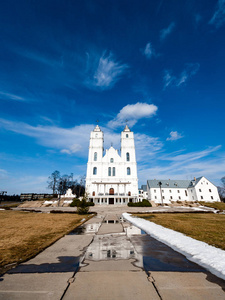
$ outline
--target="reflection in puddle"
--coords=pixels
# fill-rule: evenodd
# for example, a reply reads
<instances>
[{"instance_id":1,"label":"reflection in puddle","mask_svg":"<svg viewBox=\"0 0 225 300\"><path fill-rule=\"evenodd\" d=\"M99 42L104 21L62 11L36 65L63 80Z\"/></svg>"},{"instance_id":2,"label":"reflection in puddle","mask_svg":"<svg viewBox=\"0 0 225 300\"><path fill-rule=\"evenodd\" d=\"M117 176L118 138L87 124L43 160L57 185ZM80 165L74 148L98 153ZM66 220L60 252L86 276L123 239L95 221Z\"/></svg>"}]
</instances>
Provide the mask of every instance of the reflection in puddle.
<instances>
[{"instance_id":1,"label":"reflection in puddle","mask_svg":"<svg viewBox=\"0 0 225 300\"><path fill-rule=\"evenodd\" d=\"M98 232L100 225L101 227L101 222L97 223L83 224L83 225L76 228L72 231L68 234L70 235L74 235L87 234L93 234Z\"/></svg>"},{"instance_id":2,"label":"reflection in puddle","mask_svg":"<svg viewBox=\"0 0 225 300\"><path fill-rule=\"evenodd\" d=\"M93 241L89 246L86 253L85 258L89 260L93 260L98 261L98 260L119 259L126 259L135 258L136 254L135 255L135 250L132 244L128 238L124 235L118 235L114 234L116 235L108 235L110 236L101 235L95 236L95 237Z\"/></svg>"},{"instance_id":3,"label":"reflection in puddle","mask_svg":"<svg viewBox=\"0 0 225 300\"><path fill-rule=\"evenodd\" d=\"M116 224L120 222L117 220L104 220L104 223L111 224Z\"/></svg>"}]
</instances>

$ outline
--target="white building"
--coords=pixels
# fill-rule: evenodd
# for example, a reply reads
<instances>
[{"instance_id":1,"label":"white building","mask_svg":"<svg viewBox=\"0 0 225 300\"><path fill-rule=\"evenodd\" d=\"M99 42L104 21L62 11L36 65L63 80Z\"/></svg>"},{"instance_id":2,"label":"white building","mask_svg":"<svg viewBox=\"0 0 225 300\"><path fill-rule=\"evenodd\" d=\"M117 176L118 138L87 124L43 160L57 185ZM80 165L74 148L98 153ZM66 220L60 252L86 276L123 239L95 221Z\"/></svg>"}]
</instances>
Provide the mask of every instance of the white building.
<instances>
[{"instance_id":1,"label":"white building","mask_svg":"<svg viewBox=\"0 0 225 300\"><path fill-rule=\"evenodd\" d=\"M153 201L156 203L163 204L167 203L168 204L172 202L181 201L196 201L215 202L220 201L220 199L217 188L214 184L204 177L200 177L193 180L148 180L147 183L148 200Z\"/></svg>"},{"instance_id":2,"label":"white building","mask_svg":"<svg viewBox=\"0 0 225 300\"><path fill-rule=\"evenodd\" d=\"M131 132L127 125L121 133L121 149L120 153L111 146L104 154L104 135L98 125L97 125L90 135L89 154L87 166L86 183L86 191L88 194L88 199L96 204L116 204L120 205L138 201L138 189L137 168L135 150L134 137L133 132Z\"/></svg>"},{"instance_id":3,"label":"white building","mask_svg":"<svg viewBox=\"0 0 225 300\"><path fill-rule=\"evenodd\" d=\"M139 188L139 192L138 199L139 197L139 202L143 201L144 199L148 199L147 185L142 185L140 189Z\"/></svg>"}]
</instances>

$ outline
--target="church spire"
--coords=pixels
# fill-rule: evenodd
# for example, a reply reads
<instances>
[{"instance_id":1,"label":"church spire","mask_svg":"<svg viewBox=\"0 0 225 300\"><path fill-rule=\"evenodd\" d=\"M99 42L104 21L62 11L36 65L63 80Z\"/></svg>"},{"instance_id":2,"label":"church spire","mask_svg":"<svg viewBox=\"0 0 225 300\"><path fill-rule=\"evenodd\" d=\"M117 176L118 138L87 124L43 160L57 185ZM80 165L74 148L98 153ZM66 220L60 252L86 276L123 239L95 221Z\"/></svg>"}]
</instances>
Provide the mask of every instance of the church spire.
<instances>
[{"instance_id":1,"label":"church spire","mask_svg":"<svg viewBox=\"0 0 225 300\"><path fill-rule=\"evenodd\" d=\"M124 132L130 132L130 130L127 124L126 125L124 129Z\"/></svg>"}]
</instances>

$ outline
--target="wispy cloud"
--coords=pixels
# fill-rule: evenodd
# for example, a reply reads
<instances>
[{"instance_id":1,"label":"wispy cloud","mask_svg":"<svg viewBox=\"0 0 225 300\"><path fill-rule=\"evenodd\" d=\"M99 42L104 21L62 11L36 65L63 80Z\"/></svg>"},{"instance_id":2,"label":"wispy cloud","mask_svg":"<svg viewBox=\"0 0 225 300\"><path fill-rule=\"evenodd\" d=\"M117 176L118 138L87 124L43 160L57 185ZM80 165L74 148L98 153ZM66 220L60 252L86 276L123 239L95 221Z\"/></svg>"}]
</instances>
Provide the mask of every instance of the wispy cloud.
<instances>
[{"instance_id":1,"label":"wispy cloud","mask_svg":"<svg viewBox=\"0 0 225 300\"><path fill-rule=\"evenodd\" d=\"M171 34L171 33L175 27L175 23L173 21L168 27L161 30L160 33L160 40L163 41L167 36Z\"/></svg>"},{"instance_id":2,"label":"wispy cloud","mask_svg":"<svg viewBox=\"0 0 225 300\"><path fill-rule=\"evenodd\" d=\"M174 141L182 138L185 136L183 136L176 131L171 131L170 133L170 137L169 137L165 140L170 141Z\"/></svg>"},{"instance_id":3,"label":"wispy cloud","mask_svg":"<svg viewBox=\"0 0 225 300\"><path fill-rule=\"evenodd\" d=\"M173 153L161 155L157 155L151 159L149 156L149 162L148 166L145 165L143 166L139 164L139 180L142 182L146 182L147 179L157 178L160 179L192 179L193 177L206 176L210 180L214 181L215 184L218 184L219 180L224 174L225 162L225 155L218 155L215 157L217 151L221 149L221 145L214 147L210 147L206 149L200 151L196 151L183 154Z\"/></svg>"},{"instance_id":4,"label":"wispy cloud","mask_svg":"<svg viewBox=\"0 0 225 300\"><path fill-rule=\"evenodd\" d=\"M212 17L209 22L209 24L215 25L216 28L218 28L222 26L225 22L225 0L218 0L217 4L216 9Z\"/></svg>"},{"instance_id":5,"label":"wispy cloud","mask_svg":"<svg viewBox=\"0 0 225 300\"><path fill-rule=\"evenodd\" d=\"M97 62L97 66L95 60L93 60L93 66L91 61L87 64L89 65L87 72L92 72L91 76L87 79L85 81L86 86L90 88L93 88L102 90L111 89L115 84L122 76L128 68L128 65L117 61L112 53L106 54L106 52L103 53L103 54ZM90 56L88 54L88 60L90 60Z\"/></svg>"},{"instance_id":6,"label":"wispy cloud","mask_svg":"<svg viewBox=\"0 0 225 300\"><path fill-rule=\"evenodd\" d=\"M164 75L163 79L164 83L164 89L168 87L169 86L174 86L178 87L186 83L186 81L196 74L198 71L200 67L200 64L198 63L190 63L186 64L184 69L179 76L177 76L173 75L171 71L167 70L164 71Z\"/></svg>"},{"instance_id":7,"label":"wispy cloud","mask_svg":"<svg viewBox=\"0 0 225 300\"><path fill-rule=\"evenodd\" d=\"M36 139L39 144L49 148L57 149L63 153L72 154L77 153L78 155L85 156L87 153L89 138L90 131L93 130L93 125L86 124L69 128L63 128L56 126L44 126L42 125L32 126L26 123L20 122L16 122L0 119L0 127L10 131L16 132L16 133L31 137ZM79 141L75 144L74 141Z\"/></svg>"},{"instance_id":8,"label":"wispy cloud","mask_svg":"<svg viewBox=\"0 0 225 300\"><path fill-rule=\"evenodd\" d=\"M124 125L127 118L129 126L131 127L136 124L139 119L145 118L149 118L155 115L158 109L158 107L153 104L141 103L139 102L135 104L129 104L122 108L115 118L112 120L108 122L108 126L112 128L115 128Z\"/></svg>"},{"instance_id":9,"label":"wispy cloud","mask_svg":"<svg viewBox=\"0 0 225 300\"><path fill-rule=\"evenodd\" d=\"M0 99L5 100L21 101L25 101L27 100L23 97L19 96L18 95L6 92L0 91Z\"/></svg>"},{"instance_id":10,"label":"wispy cloud","mask_svg":"<svg viewBox=\"0 0 225 300\"><path fill-rule=\"evenodd\" d=\"M145 47L145 48L141 50L143 55L146 55L144 56L148 59L150 59L154 56L156 56L156 53L151 43L149 42L148 42Z\"/></svg>"}]
</instances>

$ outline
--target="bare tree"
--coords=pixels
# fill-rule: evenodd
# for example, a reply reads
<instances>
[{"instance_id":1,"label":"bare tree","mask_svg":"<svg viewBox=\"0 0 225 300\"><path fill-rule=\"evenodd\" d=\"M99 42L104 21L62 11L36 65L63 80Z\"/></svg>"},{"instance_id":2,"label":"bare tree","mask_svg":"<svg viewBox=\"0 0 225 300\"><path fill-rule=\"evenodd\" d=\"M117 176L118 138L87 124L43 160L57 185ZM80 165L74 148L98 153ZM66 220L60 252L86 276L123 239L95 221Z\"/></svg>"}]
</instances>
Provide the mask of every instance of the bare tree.
<instances>
[{"instance_id":1,"label":"bare tree","mask_svg":"<svg viewBox=\"0 0 225 300\"><path fill-rule=\"evenodd\" d=\"M50 179L46 182L48 183L48 188L51 189L52 189L53 194L57 194L56 193L58 189L58 187L60 176L60 172L56 170L57 171L55 171L47 178Z\"/></svg>"}]
</instances>

